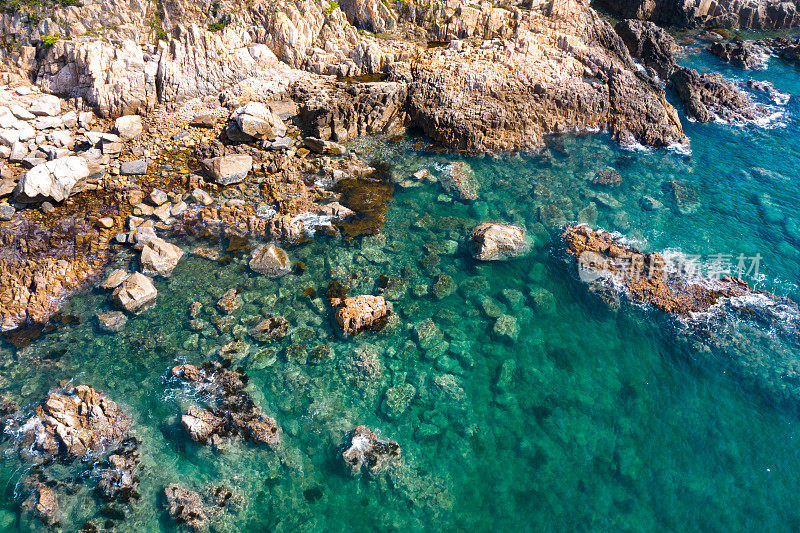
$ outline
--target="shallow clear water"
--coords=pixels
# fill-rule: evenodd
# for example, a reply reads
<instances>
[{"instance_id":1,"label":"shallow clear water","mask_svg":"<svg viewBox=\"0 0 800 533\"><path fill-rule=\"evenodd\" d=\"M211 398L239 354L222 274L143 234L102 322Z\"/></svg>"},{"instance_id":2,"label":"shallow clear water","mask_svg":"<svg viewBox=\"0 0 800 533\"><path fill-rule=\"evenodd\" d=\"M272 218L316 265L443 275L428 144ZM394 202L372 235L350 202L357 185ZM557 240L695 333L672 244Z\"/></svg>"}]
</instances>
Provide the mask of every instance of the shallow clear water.
<instances>
[{"instance_id":1,"label":"shallow clear water","mask_svg":"<svg viewBox=\"0 0 800 533\"><path fill-rule=\"evenodd\" d=\"M589 291L561 250L553 220L581 220L620 233L645 251L670 249L707 260L716 254L761 256L756 286L798 300L799 229L796 173L800 165L797 70L773 58L768 70L747 73L721 64L706 54L687 55L685 63L740 79L772 80L779 91L792 95L778 127L685 124L693 154L622 150L603 135L556 137L542 154L470 158L434 151L423 138L362 140L353 147L391 163L399 181L423 167L438 175L453 161L467 161L481 182L480 199L469 204L456 201L435 182L396 190L382 235L343 241L323 237L288 249L291 259L305 263L305 273L271 281L250 272L243 253L224 266L196 256L185 256L170 279L157 279L158 303L115 336L99 333L92 316L108 306L106 293L98 290L72 297L64 312L81 318L23 348L2 347L0 391L23 406L26 417L60 379L86 383L106 393L132 415L142 446L141 498L113 528L120 531L175 530L163 508L163 486L175 482L194 489L224 483L245 495L245 507L214 524L217 530L337 531L445 529L588 530L794 530L800 527L800 453L795 375L800 348L795 337L781 328L727 317L713 320L705 329L689 328L651 310L624 302L617 310ZM279 450L233 441L222 455L187 439L178 420L194 400L190 390L168 376L175 363L202 363L238 335L249 344L249 353L236 361L251 377L249 392L283 429L284 443ZM405 277L408 287L392 298L399 325L346 340L337 335L322 297L331 279L347 284L352 294L377 292L380 275ZM464 243L466 230L487 219L524 224L537 243L530 256L503 263L478 264L468 256ZM401 444L403 459L388 472L354 479L342 467L340 455L346 432L362 423ZM38 528L19 513L22 465L9 438L0 445L0 529L12 531ZM92 493L96 478L84 474L74 495L62 502L65 531L97 518L102 505ZM290 321L290 334L280 342L258 343L242 333L257 317L281 313ZM230 287L240 288L245 304L220 334L214 302ZM317 366L287 356L286 348L302 344L309 351L323 343L333 348L333 359ZM677 179L696 189L698 204L681 212L664 184ZM431 318L441 331L441 340L424 351L415 340L414 325ZM209 325L200 335L188 329L188 305L200 301ZM624 178L619 188L601 188L591 183L598 170L616 168ZM492 332L499 313L515 317L519 331L515 341ZM391 388L414 391L406 409L391 409L384 399ZM379 369L368 375L355 366L353 356L366 350L379 360ZM664 208L646 212L639 204L644 194L663 202ZM78 475L84 466L56 466L63 479Z\"/></svg>"}]
</instances>

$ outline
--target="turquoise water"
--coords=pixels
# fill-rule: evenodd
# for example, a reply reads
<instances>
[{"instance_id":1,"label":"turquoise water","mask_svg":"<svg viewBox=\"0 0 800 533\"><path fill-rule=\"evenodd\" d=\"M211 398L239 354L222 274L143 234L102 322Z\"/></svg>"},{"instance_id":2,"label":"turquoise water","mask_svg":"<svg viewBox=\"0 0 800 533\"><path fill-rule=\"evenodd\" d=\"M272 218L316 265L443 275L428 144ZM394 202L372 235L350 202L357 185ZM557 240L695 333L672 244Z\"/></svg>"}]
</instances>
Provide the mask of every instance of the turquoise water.
<instances>
[{"instance_id":1,"label":"turquoise water","mask_svg":"<svg viewBox=\"0 0 800 533\"><path fill-rule=\"evenodd\" d=\"M89 384L116 400L135 420L134 433L142 442L141 500L112 525L116 531L175 530L163 507L161 493L169 482L197 490L223 483L243 495L245 503L212 526L219 531L497 530L796 530L800 525L800 456L796 382L798 343L790 328L731 317L715 317L702 327L689 327L651 310L624 301L612 307L582 283L561 249L556 223L579 220L620 233L644 250L670 250L707 259L715 254L761 256L756 286L799 301L797 175L800 164L797 70L774 59L768 70L748 73L723 65L704 53L686 56L686 64L738 78L772 80L779 91L791 95L777 127L685 124L693 153L621 150L604 135L558 137L540 154L467 158L436 151L421 137L361 140L353 146L363 154L390 162L397 182L424 167L438 176L455 160L469 163L481 185L478 201L459 203L436 182L396 188L382 235L345 241L322 237L287 249L291 260L305 263L305 272L272 281L249 272L246 253L234 253L224 265L186 254L170 279L157 279L158 303L115 336L99 333L92 316L108 305L105 291L96 290L71 297L63 312L80 318L18 350L5 343L0 360L0 392L19 403L26 417L60 379ZM250 347L233 361L250 375L249 393L283 429L283 445L277 450L232 440L221 454L189 440L178 419L196 399L189 389L168 376L174 364L204 362L237 337ZM377 292L382 275L405 279L391 297L398 320L382 331L344 340L337 334L322 296L331 280L340 281L353 294ZM530 256L503 263L477 264L464 247L466 230L487 219L523 224L536 240ZM383 473L352 478L339 457L346 433L360 423L401 444L402 460ZM51 476L67 481L73 493L62 498L62 525L67 532L90 520L101 526L103 504L92 494L96 478L84 464L49 466ZM10 438L0 445L0 530L42 529L19 510L25 469ZM260 344L243 333L259 316L285 315L291 333L281 341ZM240 289L245 305L225 323L213 305L231 286ZM678 179L696 191L697 203L681 211L664 183ZM440 331L437 341L421 349L414 326L430 318ZM591 184L598 170L618 169L624 182L614 189ZM188 328L188 306L201 301L207 327L198 334ZM493 332L498 314L514 316L519 329L515 339ZM332 359L311 365L306 356L320 344L332 348ZM661 210L645 211L639 203L644 194L663 202ZM386 404L387 392L403 396L408 401ZM121 256L113 267L130 264L131 256ZM211 242L224 254L227 241Z\"/></svg>"}]
</instances>

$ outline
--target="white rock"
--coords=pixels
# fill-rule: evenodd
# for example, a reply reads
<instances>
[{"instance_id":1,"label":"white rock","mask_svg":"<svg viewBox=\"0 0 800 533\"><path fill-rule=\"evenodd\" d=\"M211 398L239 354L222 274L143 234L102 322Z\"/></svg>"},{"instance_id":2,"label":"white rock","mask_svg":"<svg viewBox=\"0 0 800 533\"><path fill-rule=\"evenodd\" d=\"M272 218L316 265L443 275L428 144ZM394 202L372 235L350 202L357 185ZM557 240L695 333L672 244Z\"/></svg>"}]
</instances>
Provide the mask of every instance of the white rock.
<instances>
[{"instance_id":1,"label":"white rock","mask_svg":"<svg viewBox=\"0 0 800 533\"><path fill-rule=\"evenodd\" d=\"M35 115L18 104L13 104L15 105L10 106L10 110L13 115L18 119L27 121L35 119Z\"/></svg>"},{"instance_id":2,"label":"white rock","mask_svg":"<svg viewBox=\"0 0 800 533\"><path fill-rule=\"evenodd\" d=\"M0 128L12 128L16 123L18 119L14 115L9 108L4 106L0 106Z\"/></svg>"},{"instance_id":3,"label":"white rock","mask_svg":"<svg viewBox=\"0 0 800 533\"><path fill-rule=\"evenodd\" d=\"M29 111L33 114L39 116L50 116L52 117L60 114L61 110L61 101L57 96L51 95L43 95L30 104Z\"/></svg>"},{"instance_id":4,"label":"white rock","mask_svg":"<svg viewBox=\"0 0 800 533\"><path fill-rule=\"evenodd\" d=\"M18 142L13 145L9 157L9 161L14 162L20 162L27 156L28 152L27 146L23 142Z\"/></svg>"},{"instance_id":5,"label":"white rock","mask_svg":"<svg viewBox=\"0 0 800 533\"><path fill-rule=\"evenodd\" d=\"M95 117L93 113L88 111L80 112L78 116L78 122L81 127L87 130L94 123Z\"/></svg>"},{"instance_id":6,"label":"white rock","mask_svg":"<svg viewBox=\"0 0 800 533\"><path fill-rule=\"evenodd\" d=\"M135 139L142 133L143 129L141 118L139 115L126 115L116 119L114 128L122 141L125 142Z\"/></svg>"},{"instance_id":7,"label":"white rock","mask_svg":"<svg viewBox=\"0 0 800 533\"><path fill-rule=\"evenodd\" d=\"M18 130L12 129L4 129L0 131L0 144L1 144L10 148L16 143L20 141L20 135Z\"/></svg>"},{"instance_id":8,"label":"white rock","mask_svg":"<svg viewBox=\"0 0 800 533\"><path fill-rule=\"evenodd\" d=\"M74 128L77 124L77 114L75 111L71 111L61 116L61 120L64 127L69 128Z\"/></svg>"},{"instance_id":9,"label":"white rock","mask_svg":"<svg viewBox=\"0 0 800 533\"><path fill-rule=\"evenodd\" d=\"M140 258L140 263L141 267L144 272L156 274L161 276L168 277L172 272L184 253L179 247L173 244L169 243L158 237L154 237L144 244Z\"/></svg>"},{"instance_id":10,"label":"white rock","mask_svg":"<svg viewBox=\"0 0 800 533\"><path fill-rule=\"evenodd\" d=\"M64 127L61 118L57 117L45 116L41 116L33 121L33 127L37 130L54 129L58 129Z\"/></svg>"},{"instance_id":11,"label":"white rock","mask_svg":"<svg viewBox=\"0 0 800 533\"><path fill-rule=\"evenodd\" d=\"M58 130L53 132L48 135L48 139L57 147L72 149L74 146L74 141L70 131L66 130Z\"/></svg>"},{"instance_id":12,"label":"white rock","mask_svg":"<svg viewBox=\"0 0 800 533\"><path fill-rule=\"evenodd\" d=\"M21 96L25 96L31 94L32 90L29 86L20 86L15 89L16 94L17 94Z\"/></svg>"},{"instance_id":13,"label":"white rock","mask_svg":"<svg viewBox=\"0 0 800 533\"><path fill-rule=\"evenodd\" d=\"M53 160L36 166L28 171L18 184L16 190L16 200L23 202L30 202L51 199L59 203L69 196L76 184L88 177L90 173L87 163L83 158L76 156L69 156Z\"/></svg>"},{"instance_id":14,"label":"white rock","mask_svg":"<svg viewBox=\"0 0 800 533\"><path fill-rule=\"evenodd\" d=\"M118 287L114 291L112 295L113 300L126 311L138 314L145 310L157 297L157 291L151 279L139 272L135 272L130 276Z\"/></svg>"}]
</instances>

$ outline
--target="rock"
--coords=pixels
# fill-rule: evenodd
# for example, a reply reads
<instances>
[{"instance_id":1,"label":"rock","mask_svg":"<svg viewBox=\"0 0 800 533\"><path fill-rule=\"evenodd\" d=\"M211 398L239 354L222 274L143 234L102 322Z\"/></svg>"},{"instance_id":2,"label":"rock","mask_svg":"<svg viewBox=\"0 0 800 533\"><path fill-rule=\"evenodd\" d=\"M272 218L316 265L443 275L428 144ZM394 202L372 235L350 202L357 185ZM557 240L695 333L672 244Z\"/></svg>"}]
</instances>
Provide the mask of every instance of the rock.
<instances>
[{"instance_id":1,"label":"rock","mask_svg":"<svg viewBox=\"0 0 800 533\"><path fill-rule=\"evenodd\" d=\"M516 318L512 316L504 314L501 314L496 320L493 328L493 332L495 336L513 341L515 341L519 332L519 327Z\"/></svg>"},{"instance_id":2,"label":"rock","mask_svg":"<svg viewBox=\"0 0 800 533\"><path fill-rule=\"evenodd\" d=\"M230 314L239 309L242 305L242 299L238 295L236 288L232 288L227 290L217 303L218 309L224 313Z\"/></svg>"},{"instance_id":3,"label":"rock","mask_svg":"<svg viewBox=\"0 0 800 533\"><path fill-rule=\"evenodd\" d=\"M483 261L489 261L500 260L523 254L529 250L529 244L525 241L526 233L525 229L517 226L491 222L478 224L471 232L471 241L473 254L476 259Z\"/></svg>"},{"instance_id":4,"label":"rock","mask_svg":"<svg viewBox=\"0 0 800 533\"><path fill-rule=\"evenodd\" d=\"M769 52L764 48L752 42L746 41L734 41L726 43L719 42L713 43L709 49L709 52L726 62L731 63L745 69L756 69L766 67L765 61L769 56Z\"/></svg>"},{"instance_id":5,"label":"rock","mask_svg":"<svg viewBox=\"0 0 800 533\"><path fill-rule=\"evenodd\" d=\"M190 121L189 126L193 127L213 129L216 126L217 120L215 116L211 114L201 114L197 115Z\"/></svg>"},{"instance_id":6,"label":"rock","mask_svg":"<svg viewBox=\"0 0 800 533\"><path fill-rule=\"evenodd\" d=\"M401 451L397 442L379 439L376 434L369 430L366 426L360 425L353 430L350 436L350 447L342 453L342 458L349 467L354 475L360 474L364 467L371 473L382 471L390 462L400 458Z\"/></svg>"},{"instance_id":7,"label":"rock","mask_svg":"<svg viewBox=\"0 0 800 533\"><path fill-rule=\"evenodd\" d=\"M137 138L143 133L143 128L141 116L137 115L125 115L116 119L114 125L114 130L120 138L122 142L127 142Z\"/></svg>"},{"instance_id":8,"label":"rock","mask_svg":"<svg viewBox=\"0 0 800 533\"><path fill-rule=\"evenodd\" d=\"M286 335L288 328L288 321L282 316L278 315L267 318L261 321L249 330L249 335L259 341L265 341L282 338Z\"/></svg>"},{"instance_id":9,"label":"rock","mask_svg":"<svg viewBox=\"0 0 800 533\"><path fill-rule=\"evenodd\" d=\"M631 246L624 244L607 232L594 230L586 226L568 226L563 233L568 252L577 259L582 279L589 281L608 279L622 287L631 299L653 306L665 312L686 318L695 313L707 312L711 307L726 299L753 294L746 282L728 275L719 280L686 275L678 269L672 269L662 255L657 253L644 254Z\"/></svg>"},{"instance_id":10,"label":"rock","mask_svg":"<svg viewBox=\"0 0 800 533\"><path fill-rule=\"evenodd\" d=\"M157 296L157 291L151 279L141 273L135 272L128 277L121 285L116 288L112 294L113 301L125 310L135 314L139 314L149 308L155 300Z\"/></svg>"},{"instance_id":11,"label":"rock","mask_svg":"<svg viewBox=\"0 0 800 533\"><path fill-rule=\"evenodd\" d=\"M344 206L337 202L332 202L323 206L320 211L320 214L332 217L339 220L343 220L355 216L356 213L352 210Z\"/></svg>"},{"instance_id":12,"label":"rock","mask_svg":"<svg viewBox=\"0 0 800 533\"><path fill-rule=\"evenodd\" d=\"M90 175L90 171L85 159L77 156L69 156L37 165L29 170L19 182L15 191L15 197L19 202L27 203L51 199L59 203L67 198L75 187Z\"/></svg>"},{"instance_id":13,"label":"rock","mask_svg":"<svg viewBox=\"0 0 800 533\"><path fill-rule=\"evenodd\" d=\"M205 505L200 495L196 492L182 488L176 485L168 485L164 490L170 516L177 522L184 524L195 531L200 531L205 529L210 518Z\"/></svg>"},{"instance_id":14,"label":"rock","mask_svg":"<svg viewBox=\"0 0 800 533\"><path fill-rule=\"evenodd\" d=\"M11 205L7 203L0 203L0 221L6 221L11 220L14 216L16 212L15 208Z\"/></svg>"},{"instance_id":15,"label":"rock","mask_svg":"<svg viewBox=\"0 0 800 533\"><path fill-rule=\"evenodd\" d=\"M193 440L202 444L206 444L211 436L219 432L224 423L223 418L217 416L208 410L200 410L194 406L190 406L187 413L181 417L181 423L183 427Z\"/></svg>"},{"instance_id":16,"label":"rock","mask_svg":"<svg viewBox=\"0 0 800 533\"><path fill-rule=\"evenodd\" d=\"M416 340L422 350L429 350L444 342L444 338L441 331L433 320L429 318L414 324L413 331Z\"/></svg>"},{"instance_id":17,"label":"rock","mask_svg":"<svg viewBox=\"0 0 800 533\"><path fill-rule=\"evenodd\" d=\"M36 415L27 421L24 427L23 446L33 446L42 453L50 456L59 451L68 459L83 458L98 454L110 446L119 442L126 436L131 424L131 419L109 398L86 385L80 385L50 393L44 403L37 408Z\"/></svg>"},{"instance_id":18,"label":"rock","mask_svg":"<svg viewBox=\"0 0 800 533\"><path fill-rule=\"evenodd\" d=\"M9 158L9 162L20 162L28 155L28 151L27 146L23 143L18 141L13 144Z\"/></svg>"},{"instance_id":19,"label":"rock","mask_svg":"<svg viewBox=\"0 0 800 533\"><path fill-rule=\"evenodd\" d=\"M137 159L137 160L122 162L120 165L120 175L142 175L147 173L148 165L147 161L143 159Z\"/></svg>"},{"instance_id":20,"label":"rock","mask_svg":"<svg viewBox=\"0 0 800 533\"><path fill-rule=\"evenodd\" d=\"M35 115L20 105L10 105L10 111L13 115L15 117L20 120L30 121L36 118L36 115Z\"/></svg>"},{"instance_id":21,"label":"rock","mask_svg":"<svg viewBox=\"0 0 800 533\"><path fill-rule=\"evenodd\" d=\"M414 386L408 383L402 383L389 388L386 392L383 403L383 409L385 414L391 419L396 419L400 417L410 405L413 399L416 394L416 390Z\"/></svg>"},{"instance_id":22,"label":"rock","mask_svg":"<svg viewBox=\"0 0 800 533\"><path fill-rule=\"evenodd\" d=\"M286 135L287 128L281 119L267 106L258 102L249 102L244 106L236 109L231 116L231 120L235 121L239 131L250 137L255 138L275 139L277 137L282 137Z\"/></svg>"},{"instance_id":23,"label":"rock","mask_svg":"<svg viewBox=\"0 0 800 533\"><path fill-rule=\"evenodd\" d=\"M195 188L191 194L193 199L198 203L205 206L211 205L214 201L212 197L206 192L201 189Z\"/></svg>"},{"instance_id":24,"label":"rock","mask_svg":"<svg viewBox=\"0 0 800 533\"><path fill-rule=\"evenodd\" d=\"M103 217L99 219L98 220L98 224L101 228L108 229L112 228L115 224L115 220L111 217Z\"/></svg>"},{"instance_id":25,"label":"rock","mask_svg":"<svg viewBox=\"0 0 800 533\"><path fill-rule=\"evenodd\" d=\"M657 73L662 79L667 80L671 77L677 65L674 54L679 47L673 37L665 30L650 22L629 19L618 22L614 28L619 35L633 57L640 59L646 67Z\"/></svg>"},{"instance_id":26,"label":"rock","mask_svg":"<svg viewBox=\"0 0 800 533\"><path fill-rule=\"evenodd\" d=\"M249 264L251 270L271 278L276 278L281 277L287 274L291 271L291 263L286 252L282 249L272 244L269 244L256 250L251 257Z\"/></svg>"},{"instance_id":27,"label":"rock","mask_svg":"<svg viewBox=\"0 0 800 533\"><path fill-rule=\"evenodd\" d=\"M622 177L619 172L611 168L609 168L599 171L592 182L593 184L605 186L619 186L622 182Z\"/></svg>"},{"instance_id":28,"label":"rock","mask_svg":"<svg viewBox=\"0 0 800 533\"><path fill-rule=\"evenodd\" d=\"M479 184L472 169L467 163L461 162L454 162L447 166L446 172L441 175L440 180L445 189L454 194L458 199L468 201L476 200L478 198Z\"/></svg>"},{"instance_id":29,"label":"rock","mask_svg":"<svg viewBox=\"0 0 800 533\"><path fill-rule=\"evenodd\" d=\"M345 335L355 334L368 329L380 329L385 323L385 319L389 316L390 311L383 296L365 295L360 295L355 297L337 298L332 298L330 302L333 309L336 322L342 329Z\"/></svg>"},{"instance_id":30,"label":"rock","mask_svg":"<svg viewBox=\"0 0 800 533\"><path fill-rule=\"evenodd\" d=\"M800 24L800 14L795 4L791 2L777 2L769 0L756 0L749 2L743 2L732 0L720 0L710 3L699 0L688 0L684 2L674 2L670 0L603 0L602 4L621 18L633 18L682 27L729 28L771 29L795 27Z\"/></svg>"},{"instance_id":31,"label":"rock","mask_svg":"<svg viewBox=\"0 0 800 533\"><path fill-rule=\"evenodd\" d=\"M184 253L178 246L167 242L160 238L154 237L144 244L141 253L139 262L143 272L154 275L159 275L165 277L169 277Z\"/></svg>"},{"instance_id":32,"label":"rock","mask_svg":"<svg viewBox=\"0 0 800 533\"><path fill-rule=\"evenodd\" d=\"M160 206L168 201L168 197L167 193L159 189L153 189L149 195L148 198L154 206Z\"/></svg>"},{"instance_id":33,"label":"rock","mask_svg":"<svg viewBox=\"0 0 800 533\"><path fill-rule=\"evenodd\" d=\"M688 215L696 212L700 205L698 189L680 180L670 180L665 185L671 196L679 212L684 215Z\"/></svg>"},{"instance_id":34,"label":"rock","mask_svg":"<svg viewBox=\"0 0 800 533\"><path fill-rule=\"evenodd\" d=\"M646 195L640 199L640 205L644 211L652 211L657 210L663 208L663 204L658 200L650 196Z\"/></svg>"},{"instance_id":35,"label":"rock","mask_svg":"<svg viewBox=\"0 0 800 533\"><path fill-rule=\"evenodd\" d=\"M735 87L733 83L718 74L701 74L694 70L684 67L678 67L672 77L671 82L684 104L688 116L699 122L707 123L719 119L727 122L752 121L767 114L767 110L762 106L754 106L742 91Z\"/></svg>"},{"instance_id":36,"label":"rock","mask_svg":"<svg viewBox=\"0 0 800 533\"><path fill-rule=\"evenodd\" d=\"M43 95L32 102L29 108L29 112L37 116L49 116L53 117L59 115L61 112L61 101L57 96L51 95Z\"/></svg>"},{"instance_id":37,"label":"rock","mask_svg":"<svg viewBox=\"0 0 800 533\"><path fill-rule=\"evenodd\" d=\"M108 458L102 468L98 484L97 491L104 500L121 502L125 503L141 498L138 491L139 483L139 477L136 472L139 465L139 456L137 452L140 441L133 437L128 437L121 444Z\"/></svg>"},{"instance_id":38,"label":"rock","mask_svg":"<svg viewBox=\"0 0 800 533\"><path fill-rule=\"evenodd\" d=\"M440 300L456 292L457 287L451 276L445 273L442 273L437 276L432 288L432 292L435 297Z\"/></svg>"},{"instance_id":39,"label":"rock","mask_svg":"<svg viewBox=\"0 0 800 533\"><path fill-rule=\"evenodd\" d=\"M115 333L121 331L125 326L127 322L127 318L124 313L117 311L112 311L110 312L101 312L96 315L99 327L104 331L110 333Z\"/></svg>"},{"instance_id":40,"label":"rock","mask_svg":"<svg viewBox=\"0 0 800 533\"><path fill-rule=\"evenodd\" d=\"M22 508L30 511L45 524L50 527L56 526L59 523L57 518L59 511L58 497L56 491L45 483L39 481L34 488L31 496L22 503Z\"/></svg>"},{"instance_id":41,"label":"rock","mask_svg":"<svg viewBox=\"0 0 800 533\"><path fill-rule=\"evenodd\" d=\"M294 145L294 140L289 137L278 137L275 141L271 142L267 148L268 150L275 151L280 151L287 150Z\"/></svg>"},{"instance_id":42,"label":"rock","mask_svg":"<svg viewBox=\"0 0 800 533\"><path fill-rule=\"evenodd\" d=\"M243 181L252 168L253 164L253 158L249 155L237 154L232 155L217 157L203 161L203 165L217 184L225 186Z\"/></svg>"},{"instance_id":43,"label":"rock","mask_svg":"<svg viewBox=\"0 0 800 533\"><path fill-rule=\"evenodd\" d=\"M332 141L324 140L312 137L308 137L304 139L304 145L313 152L320 154L343 155L347 150L341 145Z\"/></svg>"},{"instance_id":44,"label":"rock","mask_svg":"<svg viewBox=\"0 0 800 533\"><path fill-rule=\"evenodd\" d=\"M88 130L94 122L95 118L93 113L88 111L78 113L78 123L80 127Z\"/></svg>"}]
</instances>

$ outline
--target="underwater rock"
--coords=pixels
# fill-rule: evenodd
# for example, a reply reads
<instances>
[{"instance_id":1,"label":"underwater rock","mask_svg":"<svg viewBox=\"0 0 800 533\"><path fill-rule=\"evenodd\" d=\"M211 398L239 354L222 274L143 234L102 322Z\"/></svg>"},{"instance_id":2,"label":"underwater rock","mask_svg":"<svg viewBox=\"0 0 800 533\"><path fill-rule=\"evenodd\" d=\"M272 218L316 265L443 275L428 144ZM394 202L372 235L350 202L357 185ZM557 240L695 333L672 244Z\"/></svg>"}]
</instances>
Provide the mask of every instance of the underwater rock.
<instances>
[{"instance_id":1,"label":"underwater rock","mask_svg":"<svg viewBox=\"0 0 800 533\"><path fill-rule=\"evenodd\" d=\"M442 272L437 278L433 285L432 290L434 297L440 300L456 292L457 287L451 276Z\"/></svg>"},{"instance_id":2,"label":"underwater rock","mask_svg":"<svg viewBox=\"0 0 800 533\"><path fill-rule=\"evenodd\" d=\"M389 388L386 392L383 403L383 412L391 419L396 419L400 417L410 405L416 394L416 390L414 386L409 383L402 383Z\"/></svg>"},{"instance_id":3,"label":"underwater rock","mask_svg":"<svg viewBox=\"0 0 800 533\"><path fill-rule=\"evenodd\" d=\"M640 205L643 210L648 211L652 211L657 210L663 208L663 203L649 195L644 195L640 200Z\"/></svg>"},{"instance_id":4,"label":"underwater rock","mask_svg":"<svg viewBox=\"0 0 800 533\"><path fill-rule=\"evenodd\" d=\"M218 309L224 313L229 314L233 313L242 306L243 302L236 289L232 288L226 291L216 304Z\"/></svg>"},{"instance_id":5,"label":"underwater rock","mask_svg":"<svg viewBox=\"0 0 800 533\"><path fill-rule=\"evenodd\" d=\"M291 263L285 251L273 244L269 244L258 249L253 253L249 263L251 270L271 278L277 278L288 274L291 270Z\"/></svg>"},{"instance_id":6,"label":"underwater rock","mask_svg":"<svg viewBox=\"0 0 800 533\"><path fill-rule=\"evenodd\" d=\"M136 472L139 465L138 447L141 441L133 437L129 437L122 442L120 447L109 456L101 472L97 488L99 495L106 500L126 502L140 497L138 490L140 480Z\"/></svg>"},{"instance_id":7,"label":"underwater rock","mask_svg":"<svg viewBox=\"0 0 800 533\"><path fill-rule=\"evenodd\" d=\"M670 180L665 185L671 196L679 212L684 215L688 215L694 213L698 208L700 204L699 199L699 193L696 188L682 181L676 180Z\"/></svg>"},{"instance_id":8,"label":"underwater rock","mask_svg":"<svg viewBox=\"0 0 800 533\"><path fill-rule=\"evenodd\" d=\"M480 186L472 169L466 162L454 162L447 166L446 172L441 174L440 181L445 189L455 195L458 199L466 201L472 201L477 199Z\"/></svg>"},{"instance_id":9,"label":"underwater rock","mask_svg":"<svg viewBox=\"0 0 800 533\"><path fill-rule=\"evenodd\" d=\"M57 515L59 511L58 496L55 490L42 482L38 482L33 489L31 496L23 502L22 508L30 512L48 526L51 527L58 525Z\"/></svg>"},{"instance_id":10,"label":"underwater rock","mask_svg":"<svg viewBox=\"0 0 800 533\"><path fill-rule=\"evenodd\" d=\"M355 297L337 298L332 298L330 302L333 309L336 322L342 329L345 335L353 335L368 329L379 329L384 323L386 318L391 312L383 296L365 295L360 295Z\"/></svg>"},{"instance_id":11,"label":"underwater rock","mask_svg":"<svg viewBox=\"0 0 800 533\"><path fill-rule=\"evenodd\" d=\"M205 528L210 518L207 512L205 503L198 493L175 485L170 485L165 488L164 492L169 509L169 515L179 523L183 523L195 531L199 531Z\"/></svg>"},{"instance_id":12,"label":"underwater rock","mask_svg":"<svg viewBox=\"0 0 800 533\"><path fill-rule=\"evenodd\" d=\"M486 222L480 224L473 229L471 233L472 250L475 258L484 261L490 261L501 260L528 252L529 246L525 239L526 233L525 229L517 226L491 222Z\"/></svg>"},{"instance_id":13,"label":"underwater rock","mask_svg":"<svg viewBox=\"0 0 800 533\"><path fill-rule=\"evenodd\" d=\"M671 267L660 253L644 254L638 250L623 243L606 231L592 229L587 226L568 226L562 233L567 245L567 251L577 259L582 279L589 281L596 279L608 279L623 286L625 291L632 300L648 304L668 313L687 318L696 313L706 312L722 300L753 294L745 281L727 275L719 279L700 277Z\"/></svg>"},{"instance_id":14,"label":"underwater rock","mask_svg":"<svg viewBox=\"0 0 800 533\"><path fill-rule=\"evenodd\" d=\"M142 249L140 257L140 265L144 273L169 277L184 253L179 247L164 240L158 237L153 237L146 242Z\"/></svg>"},{"instance_id":15,"label":"underwater rock","mask_svg":"<svg viewBox=\"0 0 800 533\"><path fill-rule=\"evenodd\" d=\"M612 168L608 168L602 170L598 172L592 182L593 184L605 186L619 186L622 182L622 177L620 173L616 170Z\"/></svg>"},{"instance_id":16,"label":"underwater rock","mask_svg":"<svg viewBox=\"0 0 800 533\"><path fill-rule=\"evenodd\" d=\"M519 328L516 317L504 314L501 314L496 320L493 328L493 332L495 336L513 341L516 340L519 333Z\"/></svg>"},{"instance_id":17,"label":"underwater rock","mask_svg":"<svg viewBox=\"0 0 800 533\"><path fill-rule=\"evenodd\" d=\"M371 473L379 472L391 462L399 458L402 453L397 442L379 439L376 434L365 426L361 425L352 430L350 441L350 447L342 453L343 460L351 469L352 473L356 475L360 473L364 467Z\"/></svg>"},{"instance_id":18,"label":"underwater rock","mask_svg":"<svg viewBox=\"0 0 800 533\"><path fill-rule=\"evenodd\" d=\"M103 331L110 333L116 333L122 330L125 326L128 319L124 313L117 311L112 311L108 312L100 312L95 315L99 326Z\"/></svg>"},{"instance_id":19,"label":"underwater rock","mask_svg":"<svg viewBox=\"0 0 800 533\"><path fill-rule=\"evenodd\" d=\"M112 294L112 299L121 307L125 310L135 314L139 314L148 309L155 300L157 296L157 291L151 279L141 273L135 272L126 279Z\"/></svg>"},{"instance_id":20,"label":"underwater rock","mask_svg":"<svg viewBox=\"0 0 800 533\"><path fill-rule=\"evenodd\" d=\"M277 315L262 320L249 330L249 335L255 339L262 342L282 338L286 335L288 328L288 322L283 316Z\"/></svg>"},{"instance_id":21,"label":"underwater rock","mask_svg":"<svg viewBox=\"0 0 800 533\"><path fill-rule=\"evenodd\" d=\"M49 394L45 402L36 408L36 415L29 419L22 428L22 447L33 447L44 455L51 457L61 451L67 459L80 458L100 453L109 446L120 441L126 436L132 421L116 404L104 395L85 385L80 385Z\"/></svg>"}]
</instances>

